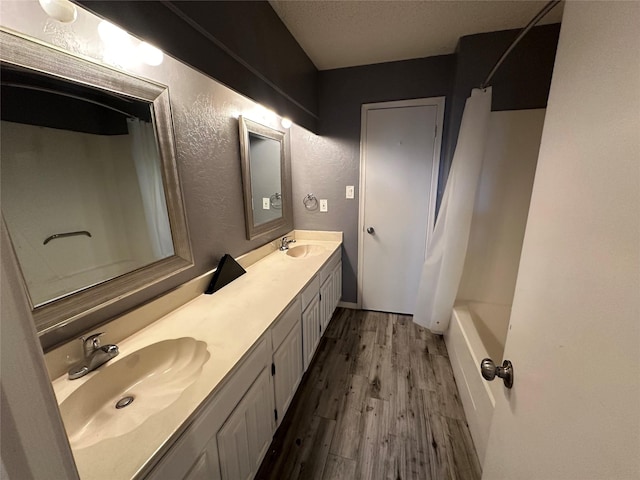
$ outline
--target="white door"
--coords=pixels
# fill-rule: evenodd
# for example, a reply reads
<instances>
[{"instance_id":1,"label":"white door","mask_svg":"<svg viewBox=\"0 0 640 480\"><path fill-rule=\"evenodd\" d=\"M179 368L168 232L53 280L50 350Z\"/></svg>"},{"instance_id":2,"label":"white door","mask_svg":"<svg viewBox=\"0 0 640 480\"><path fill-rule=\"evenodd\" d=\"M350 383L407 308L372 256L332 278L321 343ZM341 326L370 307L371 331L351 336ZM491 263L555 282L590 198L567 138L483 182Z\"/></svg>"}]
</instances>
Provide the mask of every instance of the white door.
<instances>
[{"instance_id":1,"label":"white door","mask_svg":"<svg viewBox=\"0 0 640 480\"><path fill-rule=\"evenodd\" d=\"M513 306L504 358L512 360L515 374L513 389L498 394L483 471L483 479L535 480L640 479L640 56L640 2L566 2Z\"/></svg>"},{"instance_id":2,"label":"white door","mask_svg":"<svg viewBox=\"0 0 640 480\"><path fill-rule=\"evenodd\" d=\"M361 190L359 246L359 279L361 305L363 309L412 314L414 308L422 266L425 259L427 241L433 228L444 104L444 98L440 98L362 105Z\"/></svg>"}]
</instances>

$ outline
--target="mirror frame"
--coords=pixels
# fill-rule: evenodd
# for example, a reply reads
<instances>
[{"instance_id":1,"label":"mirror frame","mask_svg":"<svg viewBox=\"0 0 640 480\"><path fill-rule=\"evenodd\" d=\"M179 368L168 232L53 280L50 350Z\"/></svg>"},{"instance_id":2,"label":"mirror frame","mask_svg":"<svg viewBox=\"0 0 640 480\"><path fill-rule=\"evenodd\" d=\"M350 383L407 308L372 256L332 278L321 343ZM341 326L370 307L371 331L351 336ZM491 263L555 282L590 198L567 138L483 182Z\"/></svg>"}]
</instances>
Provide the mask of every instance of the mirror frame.
<instances>
[{"instance_id":1,"label":"mirror frame","mask_svg":"<svg viewBox=\"0 0 640 480\"><path fill-rule=\"evenodd\" d=\"M0 41L2 45L0 60L4 63L17 66L139 100L147 102L151 105L159 151L165 195L175 254L138 269L35 307L29 294L23 276L24 288L27 293L38 335L41 336L136 292L157 283L194 265L177 165L168 87L115 70L107 66L84 59L50 45L17 35L4 29L0 29Z\"/></svg>"},{"instance_id":2,"label":"mirror frame","mask_svg":"<svg viewBox=\"0 0 640 480\"><path fill-rule=\"evenodd\" d=\"M239 120L240 150L242 173L243 192L245 216L246 235L248 240L271 233L293 223L293 215L291 186L289 134L266 126L240 115ZM250 132L273 140L280 142L280 170L282 201L282 217L258 225L254 225L254 218L252 204L252 191L250 145L249 136Z\"/></svg>"}]
</instances>

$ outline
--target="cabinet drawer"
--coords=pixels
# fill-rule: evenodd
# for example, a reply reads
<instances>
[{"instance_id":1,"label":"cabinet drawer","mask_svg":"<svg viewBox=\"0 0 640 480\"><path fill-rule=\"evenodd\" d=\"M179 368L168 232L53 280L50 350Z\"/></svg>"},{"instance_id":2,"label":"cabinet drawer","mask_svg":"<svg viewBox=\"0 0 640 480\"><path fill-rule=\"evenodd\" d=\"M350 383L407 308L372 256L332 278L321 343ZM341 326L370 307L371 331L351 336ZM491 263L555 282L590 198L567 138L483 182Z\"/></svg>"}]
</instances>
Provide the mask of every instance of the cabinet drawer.
<instances>
[{"instance_id":1,"label":"cabinet drawer","mask_svg":"<svg viewBox=\"0 0 640 480\"><path fill-rule=\"evenodd\" d=\"M281 344L293 327L300 322L301 314L302 312L300 300L298 297L285 311L279 318L271 329L273 351L275 351Z\"/></svg>"},{"instance_id":2,"label":"cabinet drawer","mask_svg":"<svg viewBox=\"0 0 640 480\"><path fill-rule=\"evenodd\" d=\"M302 301L301 308L303 312L318 293L320 288L320 281L318 276L315 276L310 282L303 290L300 295L301 301Z\"/></svg>"}]
</instances>

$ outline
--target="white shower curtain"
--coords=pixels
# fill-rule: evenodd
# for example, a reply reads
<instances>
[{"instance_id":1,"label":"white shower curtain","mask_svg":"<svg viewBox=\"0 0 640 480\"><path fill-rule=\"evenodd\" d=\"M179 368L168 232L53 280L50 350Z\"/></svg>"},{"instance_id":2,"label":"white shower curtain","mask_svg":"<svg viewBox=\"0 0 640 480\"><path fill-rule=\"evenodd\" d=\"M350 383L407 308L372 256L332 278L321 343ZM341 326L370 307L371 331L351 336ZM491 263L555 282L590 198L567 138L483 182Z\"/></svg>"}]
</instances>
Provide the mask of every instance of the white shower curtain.
<instances>
[{"instance_id":1,"label":"white shower curtain","mask_svg":"<svg viewBox=\"0 0 640 480\"><path fill-rule=\"evenodd\" d=\"M443 334L447 329L463 270L468 242L477 187L479 182L488 130L492 94L490 88L482 90L475 88L466 102L456 148L436 224L427 251L427 256L423 268L414 315L414 322L427 328L434 333Z\"/></svg>"},{"instance_id":2,"label":"white shower curtain","mask_svg":"<svg viewBox=\"0 0 640 480\"><path fill-rule=\"evenodd\" d=\"M132 154L138 178L152 251L156 259L165 258L174 254L170 225L167 212L159 154L156 142L154 129L152 124L138 119L127 119L127 124L132 143Z\"/></svg>"}]
</instances>

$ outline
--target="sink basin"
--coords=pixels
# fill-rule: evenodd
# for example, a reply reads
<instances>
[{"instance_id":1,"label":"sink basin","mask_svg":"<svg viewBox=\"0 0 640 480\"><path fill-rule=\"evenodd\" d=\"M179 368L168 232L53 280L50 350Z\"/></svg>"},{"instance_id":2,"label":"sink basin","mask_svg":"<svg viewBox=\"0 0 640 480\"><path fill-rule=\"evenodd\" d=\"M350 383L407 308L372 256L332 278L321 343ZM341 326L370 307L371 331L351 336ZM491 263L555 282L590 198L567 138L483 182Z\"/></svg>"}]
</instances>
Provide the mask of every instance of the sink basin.
<instances>
[{"instance_id":1,"label":"sink basin","mask_svg":"<svg viewBox=\"0 0 640 480\"><path fill-rule=\"evenodd\" d=\"M79 449L88 447L106 439L123 435L133 430L155 413L169 406L179 398L185 389L199 377L203 366L210 357L206 343L189 337L160 341L140 349L113 363L100 367L94 375L61 403L60 410L72 448ZM121 408L116 408L117 402Z\"/></svg>"},{"instance_id":2,"label":"sink basin","mask_svg":"<svg viewBox=\"0 0 640 480\"><path fill-rule=\"evenodd\" d=\"M317 245L301 245L292 247L287 250L287 255L294 258L301 258L318 255L326 251L324 247Z\"/></svg>"}]
</instances>

